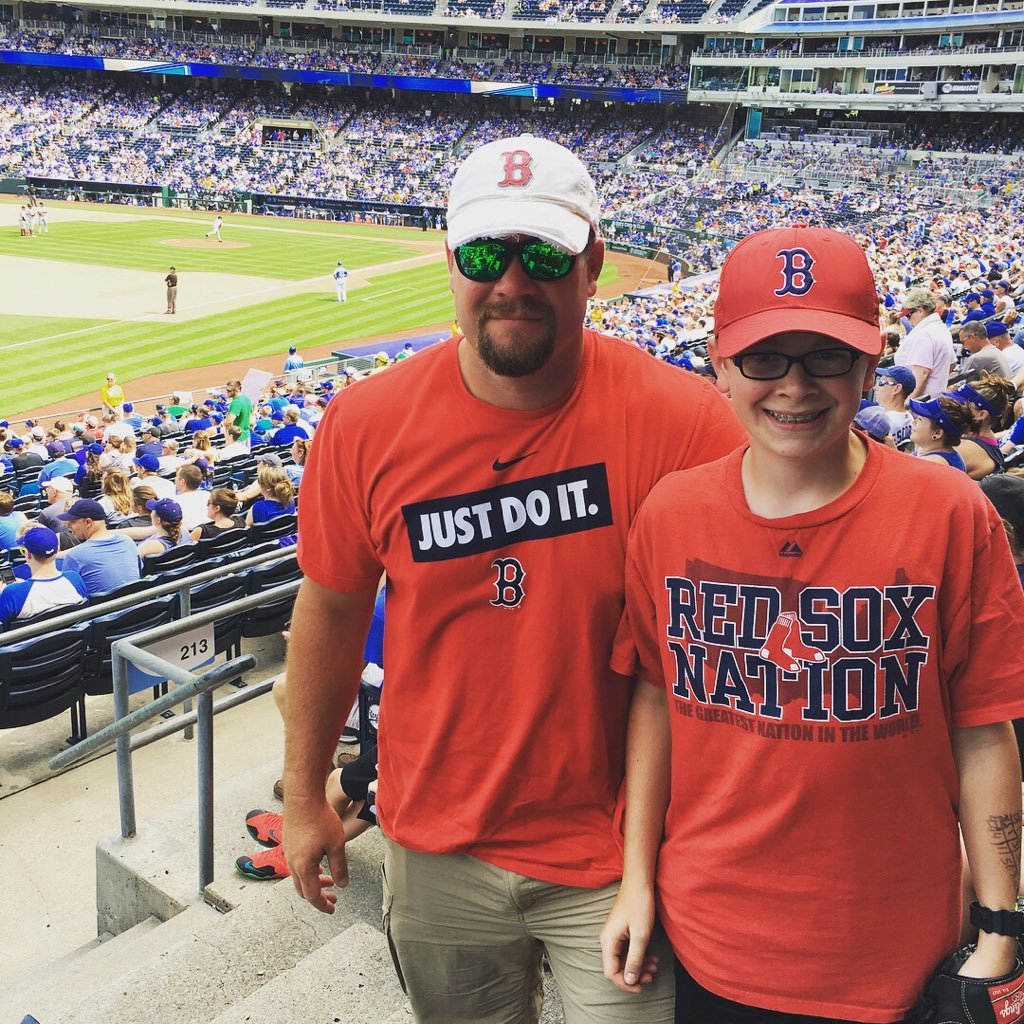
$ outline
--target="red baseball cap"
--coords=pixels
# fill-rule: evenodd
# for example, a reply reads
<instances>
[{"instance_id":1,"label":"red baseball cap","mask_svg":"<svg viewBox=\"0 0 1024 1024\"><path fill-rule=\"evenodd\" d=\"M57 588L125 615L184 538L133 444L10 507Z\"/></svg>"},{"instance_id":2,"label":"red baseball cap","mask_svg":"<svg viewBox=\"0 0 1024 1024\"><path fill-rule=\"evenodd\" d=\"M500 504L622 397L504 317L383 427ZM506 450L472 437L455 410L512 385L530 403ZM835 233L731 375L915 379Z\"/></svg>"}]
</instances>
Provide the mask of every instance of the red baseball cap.
<instances>
[{"instance_id":1,"label":"red baseball cap","mask_svg":"<svg viewBox=\"0 0 1024 1024\"><path fill-rule=\"evenodd\" d=\"M879 325L878 300L875 282L864 252L852 238L836 230L798 225L764 230L748 235L731 250L721 269L718 295L715 306L715 333L719 354L726 359L773 335L793 331L817 332L869 355L879 355L883 348Z\"/></svg>"}]
</instances>

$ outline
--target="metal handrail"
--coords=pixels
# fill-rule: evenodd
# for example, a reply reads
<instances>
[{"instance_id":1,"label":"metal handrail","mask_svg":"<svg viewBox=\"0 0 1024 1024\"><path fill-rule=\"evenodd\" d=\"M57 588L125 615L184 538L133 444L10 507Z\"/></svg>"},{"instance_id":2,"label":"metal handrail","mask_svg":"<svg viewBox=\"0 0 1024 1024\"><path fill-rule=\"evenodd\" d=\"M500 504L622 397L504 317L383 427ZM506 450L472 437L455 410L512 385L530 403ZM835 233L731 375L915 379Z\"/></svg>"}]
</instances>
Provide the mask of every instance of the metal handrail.
<instances>
[{"instance_id":1,"label":"metal handrail","mask_svg":"<svg viewBox=\"0 0 1024 1024\"><path fill-rule=\"evenodd\" d=\"M97 733L49 760L49 768L56 771L67 767L114 743L116 748L121 836L126 839L136 836L136 816L130 731L179 704L196 699L199 874L199 892L213 881L213 718L215 711L211 690L257 665L256 658L251 654L242 655L198 675L146 650L143 645L164 640L201 626L212 624L221 618L290 596L298 591L301 581L293 581L220 607L212 609L117 640L111 645L115 720ZM128 663L176 683L176 689L132 712L128 710Z\"/></svg>"}]
</instances>

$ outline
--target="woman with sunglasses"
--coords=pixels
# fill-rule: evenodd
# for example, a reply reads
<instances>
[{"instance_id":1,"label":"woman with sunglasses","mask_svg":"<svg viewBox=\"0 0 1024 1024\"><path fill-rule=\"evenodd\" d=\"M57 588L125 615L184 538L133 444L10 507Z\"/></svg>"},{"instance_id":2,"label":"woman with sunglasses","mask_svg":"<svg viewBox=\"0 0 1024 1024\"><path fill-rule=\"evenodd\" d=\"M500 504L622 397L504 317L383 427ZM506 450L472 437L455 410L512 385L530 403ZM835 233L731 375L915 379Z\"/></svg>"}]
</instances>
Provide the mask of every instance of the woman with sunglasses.
<instances>
[{"instance_id":1,"label":"woman with sunglasses","mask_svg":"<svg viewBox=\"0 0 1024 1024\"><path fill-rule=\"evenodd\" d=\"M191 531L191 536L194 541L219 536L223 531L242 528L245 526L244 518L236 513L239 501L238 496L232 488L217 488L209 495L208 508L209 521L201 524Z\"/></svg>"},{"instance_id":2,"label":"woman with sunglasses","mask_svg":"<svg viewBox=\"0 0 1024 1024\"><path fill-rule=\"evenodd\" d=\"M974 480L980 480L993 473L1003 472L1005 468L1005 457L1000 449L995 433L1006 429L1013 423L1013 403L1016 392L1011 380L991 374L983 374L978 380L960 385L947 394L955 400L969 405L977 415L980 425L976 431L964 435L959 451L965 463L967 472Z\"/></svg>"},{"instance_id":3,"label":"woman with sunglasses","mask_svg":"<svg viewBox=\"0 0 1024 1024\"><path fill-rule=\"evenodd\" d=\"M959 471L966 472L966 464L957 449L964 434L976 432L980 424L979 418L971 406L943 394L937 398L925 401L910 400L908 406L914 420L910 438L916 446L918 456L940 461Z\"/></svg>"}]
</instances>

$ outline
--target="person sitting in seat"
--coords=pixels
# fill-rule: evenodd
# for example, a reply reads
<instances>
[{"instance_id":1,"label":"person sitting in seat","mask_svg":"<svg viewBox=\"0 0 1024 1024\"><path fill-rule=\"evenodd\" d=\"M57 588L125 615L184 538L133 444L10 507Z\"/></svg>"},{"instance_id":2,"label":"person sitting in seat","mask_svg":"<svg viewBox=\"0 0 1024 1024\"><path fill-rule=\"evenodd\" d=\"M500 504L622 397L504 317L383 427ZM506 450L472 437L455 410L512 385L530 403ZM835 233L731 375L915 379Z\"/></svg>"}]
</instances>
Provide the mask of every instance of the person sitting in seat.
<instances>
[{"instance_id":1,"label":"person sitting in seat","mask_svg":"<svg viewBox=\"0 0 1024 1024\"><path fill-rule=\"evenodd\" d=\"M204 479L203 469L197 464L182 465L176 472L174 481L176 492L174 499L182 509L182 529L189 532L205 521L208 517L207 503L210 492L200 489Z\"/></svg>"},{"instance_id":2,"label":"person sitting in seat","mask_svg":"<svg viewBox=\"0 0 1024 1024\"><path fill-rule=\"evenodd\" d=\"M221 487L208 494L207 513L210 519L191 530L191 537L195 541L219 536L226 531L245 527L244 517L236 514L238 506L238 497L234 490Z\"/></svg>"},{"instance_id":3,"label":"person sitting in seat","mask_svg":"<svg viewBox=\"0 0 1024 1024\"><path fill-rule=\"evenodd\" d=\"M18 544L24 550L27 564L31 574L29 580L20 580L6 586L0 593L0 625L5 627L19 619L28 619L58 607L80 605L89 598L86 585L80 574L72 570L59 570L55 564L60 542L57 534L46 526L31 526L18 537Z\"/></svg>"},{"instance_id":4,"label":"person sitting in seat","mask_svg":"<svg viewBox=\"0 0 1024 1024\"><path fill-rule=\"evenodd\" d=\"M90 597L109 592L140 578L140 562L135 542L122 531L110 532L106 526L106 514L99 502L89 499L78 499L57 519L66 522L72 535L80 543L65 554L62 569L77 571L84 580Z\"/></svg>"},{"instance_id":5,"label":"person sitting in seat","mask_svg":"<svg viewBox=\"0 0 1024 1024\"><path fill-rule=\"evenodd\" d=\"M1003 472L1005 465L1005 458L999 446L996 434L1009 428L1013 421L1013 403L1016 391L1012 382L1006 378L990 374L984 374L974 382L964 382L947 394L954 399L968 404L977 414L980 424L977 430L964 435L959 451L972 479L980 480L993 473Z\"/></svg>"},{"instance_id":6,"label":"person sitting in seat","mask_svg":"<svg viewBox=\"0 0 1024 1024\"><path fill-rule=\"evenodd\" d=\"M294 488L282 468L262 464L258 470L257 481L262 497L251 506L246 515L246 525L250 526L266 522L281 516L295 514Z\"/></svg>"},{"instance_id":7,"label":"person sitting in seat","mask_svg":"<svg viewBox=\"0 0 1024 1024\"><path fill-rule=\"evenodd\" d=\"M910 438L916 446L918 456L943 461L952 468L966 472L966 464L957 450L964 433L975 433L979 427L979 419L972 406L957 401L944 394L928 401L910 400L908 406L914 420Z\"/></svg>"},{"instance_id":8,"label":"person sitting in seat","mask_svg":"<svg viewBox=\"0 0 1024 1024\"><path fill-rule=\"evenodd\" d=\"M15 498L13 493L6 491L0 491L0 551L9 550L17 546L16 536L20 528L29 521L23 512L14 510Z\"/></svg>"},{"instance_id":9,"label":"person sitting in seat","mask_svg":"<svg viewBox=\"0 0 1024 1024\"><path fill-rule=\"evenodd\" d=\"M154 530L153 534L138 544L138 554L140 558L161 554L179 545L192 543L192 538L182 530L182 510L180 505L172 499L149 500L146 505L151 514L151 519Z\"/></svg>"}]
</instances>

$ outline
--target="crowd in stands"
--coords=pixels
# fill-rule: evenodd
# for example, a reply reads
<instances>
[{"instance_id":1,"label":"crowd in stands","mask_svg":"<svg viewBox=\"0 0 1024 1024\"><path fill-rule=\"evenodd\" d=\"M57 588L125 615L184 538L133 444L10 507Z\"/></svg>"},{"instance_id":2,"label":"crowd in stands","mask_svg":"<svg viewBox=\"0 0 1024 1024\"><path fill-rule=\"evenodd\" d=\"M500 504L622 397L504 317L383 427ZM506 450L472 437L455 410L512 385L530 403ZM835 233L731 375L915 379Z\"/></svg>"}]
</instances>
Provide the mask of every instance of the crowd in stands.
<instances>
[{"instance_id":1,"label":"crowd in stands","mask_svg":"<svg viewBox=\"0 0 1024 1024\"><path fill-rule=\"evenodd\" d=\"M42 53L52 53L317 71L330 71L416 77L635 88L657 88L686 89L688 65L670 65L654 68L595 64L553 59L551 55L478 61L344 48L327 40L311 41L308 48L283 48L255 42L250 46L200 41L190 43L156 37L103 38L96 30L92 35L56 27L48 31L15 30L0 40L3 49Z\"/></svg>"}]
</instances>

